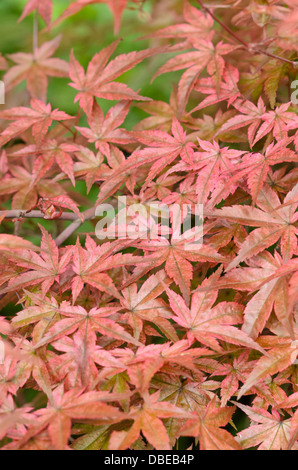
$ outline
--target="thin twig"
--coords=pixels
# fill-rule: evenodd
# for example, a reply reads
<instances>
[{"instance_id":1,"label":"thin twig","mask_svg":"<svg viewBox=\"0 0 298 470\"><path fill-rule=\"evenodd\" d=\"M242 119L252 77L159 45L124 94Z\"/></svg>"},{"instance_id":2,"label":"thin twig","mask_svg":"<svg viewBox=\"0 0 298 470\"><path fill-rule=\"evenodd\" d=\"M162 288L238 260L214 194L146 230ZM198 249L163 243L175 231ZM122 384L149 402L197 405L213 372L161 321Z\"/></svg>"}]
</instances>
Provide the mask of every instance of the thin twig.
<instances>
[{"instance_id":1,"label":"thin twig","mask_svg":"<svg viewBox=\"0 0 298 470\"><path fill-rule=\"evenodd\" d=\"M297 68L297 62L292 61L261 49L256 48L250 45L236 34L226 25L207 7L204 4L201 0L197 0L197 1L200 5L213 19L215 21L231 36L248 50L248 52L252 54L256 53L265 55L274 59L282 61L291 65L295 68Z\"/></svg>"}]
</instances>

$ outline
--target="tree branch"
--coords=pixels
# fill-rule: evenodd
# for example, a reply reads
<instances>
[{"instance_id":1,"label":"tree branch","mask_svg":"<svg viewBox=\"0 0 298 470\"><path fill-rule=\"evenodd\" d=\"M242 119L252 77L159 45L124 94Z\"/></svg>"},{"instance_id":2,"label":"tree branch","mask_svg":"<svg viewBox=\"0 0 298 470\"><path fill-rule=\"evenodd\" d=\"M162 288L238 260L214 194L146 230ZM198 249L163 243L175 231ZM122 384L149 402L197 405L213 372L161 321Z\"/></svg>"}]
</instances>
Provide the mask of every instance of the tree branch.
<instances>
[{"instance_id":1,"label":"tree branch","mask_svg":"<svg viewBox=\"0 0 298 470\"><path fill-rule=\"evenodd\" d=\"M75 216L75 219L72 224L71 224L62 232L60 234L55 240L56 245L59 246L77 230L84 222L89 220L95 217L95 215L96 207L92 207L81 214L82 215L84 220L83 221Z\"/></svg>"},{"instance_id":2,"label":"tree branch","mask_svg":"<svg viewBox=\"0 0 298 470\"><path fill-rule=\"evenodd\" d=\"M274 59L282 61L291 65L295 68L297 68L298 66L298 62L295 62L285 58L278 56L274 54L261 49L259 49L249 45L247 42L242 39L237 35L226 25L207 7L204 4L201 0L197 0L198 4L199 3L203 10L205 10L213 19L216 22L231 36L238 42L244 46L248 51L248 52L252 54L256 53L265 55Z\"/></svg>"},{"instance_id":3,"label":"tree branch","mask_svg":"<svg viewBox=\"0 0 298 470\"><path fill-rule=\"evenodd\" d=\"M35 210L28 212L24 210L9 210L7 211L0 211L0 219L4 214L4 218L11 219L33 218L37 218L44 219L45 217L44 213L40 211ZM62 220L67 220L74 221L78 218L76 214L69 212L65 212L60 215L57 219Z\"/></svg>"},{"instance_id":4,"label":"tree branch","mask_svg":"<svg viewBox=\"0 0 298 470\"><path fill-rule=\"evenodd\" d=\"M92 207L84 212L82 214L84 220L79 219L76 214L69 212L65 212L55 219L46 219L49 220L60 220L73 221L55 240L56 245L59 246L68 238L86 221L91 219L95 217L96 208ZM6 219L34 219L38 218L43 219L45 218L44 213L40 211L34 210L27 212L23 210L9 210L5 211L0 211L0 219L2 215Z\"/></svg>"}]
</instances>

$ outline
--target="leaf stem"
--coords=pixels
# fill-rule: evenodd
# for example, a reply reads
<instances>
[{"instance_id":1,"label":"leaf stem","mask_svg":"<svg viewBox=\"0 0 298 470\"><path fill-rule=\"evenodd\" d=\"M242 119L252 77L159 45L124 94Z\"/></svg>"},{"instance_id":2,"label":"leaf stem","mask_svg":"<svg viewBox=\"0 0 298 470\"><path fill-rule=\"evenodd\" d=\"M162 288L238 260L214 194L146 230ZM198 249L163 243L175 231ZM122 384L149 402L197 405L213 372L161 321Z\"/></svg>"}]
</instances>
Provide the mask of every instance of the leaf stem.
<instances>
[{"instance_id":1,"label":"leaf stem","mask_svg":"<svg viewBox=\"0 0 298 470\"><path fill-rule=\"evenodd\" d=\"M62 121L58 121L59 124L61 125L70 132L71 132L74 137L76 133L75 131L74 131Z\"/></svg>"},{"instance_id":2,"label":"leaf stem","mask_svg":"<svg viewBox=\"0 0 298 470\"><path fill-rule=\"evenodd\" d=\"M38 10L35 10L33 21L33 55L35 55L35 52L38 48Z\"/></svg>"}]
</instances>

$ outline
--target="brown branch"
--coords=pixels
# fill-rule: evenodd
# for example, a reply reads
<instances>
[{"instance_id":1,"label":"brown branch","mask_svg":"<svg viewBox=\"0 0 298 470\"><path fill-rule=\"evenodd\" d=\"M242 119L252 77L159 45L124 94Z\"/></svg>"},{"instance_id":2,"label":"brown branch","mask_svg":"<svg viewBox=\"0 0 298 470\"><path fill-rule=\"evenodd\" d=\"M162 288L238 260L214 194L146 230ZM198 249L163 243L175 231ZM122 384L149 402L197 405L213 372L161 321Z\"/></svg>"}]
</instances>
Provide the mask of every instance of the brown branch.
<instances>
[{"instance_id":1,"label":"brown branch","mask_svg":"<svg viewBox=\"0 0 298 470\"><path fill-rule=\"evenodd\" d=\"M33 218L37 218L44 219L45 217L44 213L40 211L35 210L28 212L24 210L9 210L7 211L0 211L0 217L4 215L4 218L11 219ZM57 219L62 220L67 220L74 221L78 218L76 214L69 212L65 212L60 215Z\"/></svg>"},{"instance_id":2,"label":"brown branch","mask_svg":"<svg viewBox=\"0 0 298 470\"><path fill-rule=\"evenodd\" d=\"M70 212L65 212L55 219L46 219L49 220L58 220L73 221L55 240L56 245L59 246L68 238L86 221L91 219L95 217L96 208L94 207L89 209L82 213L83 221L75 214ZM45 218L44 213L40 211L34 210L27 212L23 210L9 210L5 211L0 211L0 219L2 215L6 219L34 219L38 218L43 219Z\"/></svg>"},{"instance_id":3,"label":"brown branch","mask_svg":"<svg viewBox=\"0 0 298 470\"><path fill-rule=\"evenodd\" d=\"M199 3L203 10L205 10L213 19L216 22L231 36L238 42L244 46L248 51L248 52L252 54L256 53L265 55L274 59L282 61L291 65L295 68L297 68L298 64L298 63L282 57L278 56L274 54L261 49L259 49L249 45L247 42L242 39L236 34L226 25L207 7L204 4L201 0L197 0L198 4Z\"/></svg>"},{"instance_id":4,"label":"brown branch","mask_svg":"<svg viewBox=\"0 0 298 470\"><path fill-rule=\"evenodd\" d=\"M65 212L55 219L46 219L49 220L58 220L73 221L56 239L55 241L58 247L68 238L86 221L91 219L95 217L96 208L94 206L82 213L83 221L74 213L69 212ZM2 215L6 219L35 219L37 218L44 219L45 217L44 213L38 210L34 210L26 212L25 210L9 210L5 211L0 211L0 219Z\"/></svg>"},{"instance_id":5,"label":"brown branch","mask_svg":"<svg viewBox=\"0 0 298 470\"><path fill-rule=\"evenodd\" d=\"M84 222L89 220L95 217L95 213L96 209L97 208L93 207L89 209L88 209L81 214L83 217L83 221L76 216L76 217L72 224L71 224L62 232L60 234L55 240L56 245L59 246L77 230Z\"/></svg>"}]
</instances>

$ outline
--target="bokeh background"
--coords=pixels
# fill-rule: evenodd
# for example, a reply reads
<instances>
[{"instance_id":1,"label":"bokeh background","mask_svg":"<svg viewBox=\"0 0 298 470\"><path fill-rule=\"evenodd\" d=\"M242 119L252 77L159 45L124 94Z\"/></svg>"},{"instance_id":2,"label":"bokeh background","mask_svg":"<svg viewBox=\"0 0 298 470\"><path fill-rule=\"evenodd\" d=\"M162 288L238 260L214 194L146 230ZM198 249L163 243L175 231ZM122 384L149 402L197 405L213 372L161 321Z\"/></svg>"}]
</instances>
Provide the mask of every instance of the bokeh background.
<instances>
[{"instance_id":1,"label":"bokeh background","mask_svg":"<svg viewBox=\"0 0 298 470\"><path fill-rule=\"evenodd\" d=\"M118 38L122 39L114 55L145 49L153 42L139 38L170 23L173 17L178 18L177 13L182 13L183 2L173 0L163 3L162 7L158 7L158 0L146 0L139 5L131 4L124 13L121 30L118 35L114 35L113 16L107 5L103 4L96 4L85 7L82 11L58 24L49 32L44 31L46 25L40 17L39 22L39 45L53 38L62 33L62 40L60 46L54 55L68 61L70 50L73 49L75 56L85 68L93 56L102 49ZM27 0L0 0L1 31L0 38L0 51L3 56L18 52L32 52L33 13L21 22L18 22ZM119 79L135 90L140 90L142 95L148 96L154 99L168 101L172 88L171 84L177 82L180 73L171 73L164 77L159 77L151 84L150 80L160 64L164 63L165 57L156 57L145 61L126 73ZM51 78L49 83L48 100L54 108L59 108L70 114L76 114L79 106L73 103L76 92L72 88L67 86L69 79L59 78ZM148 116L137 108L134 108L127 118L126 127L131 128L143 117ZM53 20L57 19L70 4L69 0L55 0L54 5ZM100 100L100 103L105 112L112 105L111 101ZM25 83L19 86L20 91L25 89Z\"/></svg>"}]
</instances>

